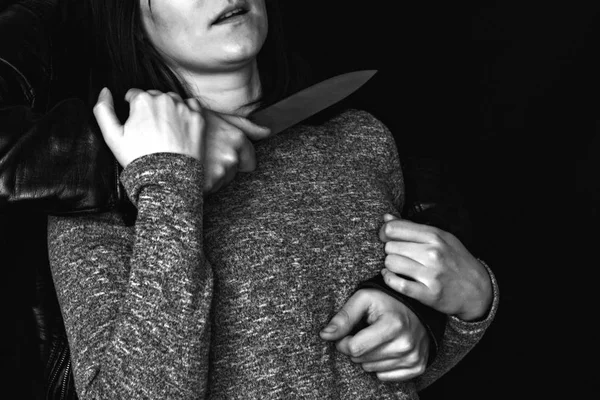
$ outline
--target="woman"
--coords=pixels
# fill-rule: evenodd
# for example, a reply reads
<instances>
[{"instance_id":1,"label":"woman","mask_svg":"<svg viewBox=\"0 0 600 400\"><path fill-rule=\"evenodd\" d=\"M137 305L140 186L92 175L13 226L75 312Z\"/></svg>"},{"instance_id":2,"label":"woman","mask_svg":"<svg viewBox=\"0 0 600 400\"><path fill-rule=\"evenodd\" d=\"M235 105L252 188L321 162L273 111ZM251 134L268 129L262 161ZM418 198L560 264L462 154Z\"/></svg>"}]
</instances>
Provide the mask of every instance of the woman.
<instances>
[{"instance_id":1,"label":"woman","mask_svg":"<svg viewBox=\"0 0 600 400\"><path fill-rule=\"evenodd\" d=\"M336 148L340 138L295 130L256 145L261 166L253 174L241 175L231 185L203 201L203 138L211 121L200 114L201 106L218 112L247 114L260 91L255 59L266 34L266 18L262 2L241 3L242 15L231 20L206 20L207 10L220 15L224 10L209 10L216 5L157 2L140 4L147 34L195 94L202 97L202 104L153 91L128 91L131 112L124 128L110 111L111 93L103 91L95 111L106 142L125 169L121 178L138 210L135 231L116 214L79 218L51 218L50 239L53 270L73 350L77 387L83 396L120 394L132 397L140 393L198 397L208 390L212 398L233 397L238 387L244 388L246 397L290 396L303 390L328 398L346 392L365 396L374 391L381 398L414 393L415 385L383 384L311 337L290 344L289 339L304 338L347 300L356 285L380 267L382 260L371 235L378 222L373 216L402 207L401 176L388 131L365 113L345 114L327 123L328 128L357 132L352 139L381 152L375 157L359 153L351 155L367 166L356 171L359 177L366 173L374 180L372 204L362 204L369 195L339 197L332 189L357 186L355 176L319 179L314 173L346 166L345 144ZM194 23L193 33L205 30L207 41L187 42L178 37L175 27L186 21ZM363 206L350 212L363 221L336 218L326 224L322 217L337 217L344 201ZM349 265L332 273L330 268L315 275L315 264L328 266ZM338 248L353 242L367 244L361 252ZM317 163L319 170L286 165L304 158L306 166ZM334 230L352 223L355 237ZM199 44L204 51L198 60L183 56L201 54L189 50ZM150 369L148 360L173 361ZM254 257L254 270L235 271L236 266L248 267ZM328 163L330 156L339 156L343 164ZM221 45L213 55L206 43ZM313 292L306 285L326 282ZM272 313L281 306L281 317L275 320ZM211 366L207 385L202 377ZM182 54L176 52L179 43L185 43ZM275 282L268 289L261 286L264 282ZM273 341L267 347L258 337ZM389 201L381 201L381 195L389 195ZM360 270L356 264L368 264Z\"/></svg>"}]
</instances>

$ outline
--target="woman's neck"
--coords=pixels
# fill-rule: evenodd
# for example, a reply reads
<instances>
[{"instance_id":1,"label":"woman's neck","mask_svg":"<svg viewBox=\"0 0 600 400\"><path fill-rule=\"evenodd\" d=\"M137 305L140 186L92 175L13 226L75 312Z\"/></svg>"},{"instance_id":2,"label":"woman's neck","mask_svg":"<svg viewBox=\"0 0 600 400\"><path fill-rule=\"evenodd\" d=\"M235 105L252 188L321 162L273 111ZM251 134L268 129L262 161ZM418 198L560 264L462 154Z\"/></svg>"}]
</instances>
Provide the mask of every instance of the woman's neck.
<instances>
[{"instance_id":1,"label":"woman's neck","mask_svg":"<svg viewBox=\"0 0 600 400\"><path fill-rule=\"evenodd\" d=\"M256 61L254 61L246 67L238 70L224 72L198 73L180 72L185 81L188 85L193 95L198 98L202 106L211 110L222 113L246 116L256 107L248 107L247 105L257 100L261 94L261 86Z\"/></svg>"}]
</instances>

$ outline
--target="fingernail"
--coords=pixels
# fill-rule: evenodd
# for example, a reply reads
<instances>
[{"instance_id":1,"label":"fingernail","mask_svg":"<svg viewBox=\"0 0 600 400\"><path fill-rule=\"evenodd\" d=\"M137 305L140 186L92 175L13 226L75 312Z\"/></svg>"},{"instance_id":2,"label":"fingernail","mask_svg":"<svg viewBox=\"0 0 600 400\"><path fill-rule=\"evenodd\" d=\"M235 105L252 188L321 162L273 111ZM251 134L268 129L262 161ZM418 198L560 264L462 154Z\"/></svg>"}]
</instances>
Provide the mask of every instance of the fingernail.
<instances>
[{"instance_id":1,"label":"fingernail","mask_svg":"<svg viewBox=\"0 0 600 400\"><path fill-rule=\"evenodd\" d=\"M382 268L381 273L384 277L388 271L386 270L388 269L383 269Z\"/></svg>"},{"instance_id":2,"label":"fingernail","mask_svg":"<svg viewBox=\"0 0 600 400\"><path fill-rule=\"evenodd\" d=\"M331 324L327 326L322 330L322 332L327 333L332 333L336 331L337 330L337 326L333 324Z\"/></svg>"},{"instance_id":3,"label":"fingernail","mask_svg":"<svg viewBox=\"0 0 600 400\"><path fill-rule=\"evenodd\" d=\"M100 92L99 96L105 96L107 93L108 90L105 86Z\"/></svg>"}]
</instances>

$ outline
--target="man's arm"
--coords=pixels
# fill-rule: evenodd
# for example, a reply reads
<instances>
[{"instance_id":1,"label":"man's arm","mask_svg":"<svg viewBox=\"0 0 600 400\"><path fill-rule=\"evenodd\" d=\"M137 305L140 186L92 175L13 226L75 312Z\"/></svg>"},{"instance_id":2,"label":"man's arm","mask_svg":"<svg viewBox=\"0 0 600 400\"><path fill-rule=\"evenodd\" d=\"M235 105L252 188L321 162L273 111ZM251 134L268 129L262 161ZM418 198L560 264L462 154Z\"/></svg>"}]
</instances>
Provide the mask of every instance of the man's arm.
<instances>
[{"instance_id":1,"label":"man's arm","mask_svg":"<svg viewBox=\"0 0 600 400\"><path fill-rule=\"evenodd\" d=\"M92 114L81 99L67 98L48 108L48 93L53 77L52 32L51 26L58 21L55 1L21 1L0 10L0 36L12 39L0 41L0 213L26 208L30 211L39 211L56 214L109 209L117 203L118 193L117 164L95 128Z\"/></svg>"}]
</instances>

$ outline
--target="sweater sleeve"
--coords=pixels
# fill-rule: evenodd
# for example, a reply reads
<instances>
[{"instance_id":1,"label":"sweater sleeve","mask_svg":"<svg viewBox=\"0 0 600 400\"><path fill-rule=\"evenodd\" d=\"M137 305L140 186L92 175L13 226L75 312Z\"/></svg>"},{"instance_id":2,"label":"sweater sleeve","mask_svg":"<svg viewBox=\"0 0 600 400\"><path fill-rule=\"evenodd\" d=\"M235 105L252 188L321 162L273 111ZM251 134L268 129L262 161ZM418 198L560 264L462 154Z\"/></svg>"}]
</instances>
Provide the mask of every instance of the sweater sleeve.
<instances>
[{"instance_id":1,"label":"sweater sleeve","mask_svg":"<svg viewBox=\"0 0 600 400\"><path fill-rule=\"evenodd\" d=\"M205 259L202 244L203 199L202 194L203 171L201 162L187 156L159 153L139 158L130 164L120 176L129 197L138 210L134 228L125 225L120 215L111 213L72 217L49 217L48 237L51 268L71 350L76 389L80 399L125 399L160 398L197 399L205 396L208 364L210 326L209 313L212 296L212 269Z\"/></svg>"},{"instance_id":2,"label":"sweater sleeve","mask_svg":"<svg viewBox=\"0 0 600 400\"><path fill-rule=\"evenodd\" d=\"M464 321L454 316L449 316L443 336L436 357L424 373L415 380L416 386L419 391L424 389L447 372L468 354L481 339L493 320L497 311L499 300L499 290L497 280L488 265L481 260L478 260L484 265L490 276L492 284L493 295L493 299L491 307L484 319L476 321Z\"/></svg>"}]
</instances>

